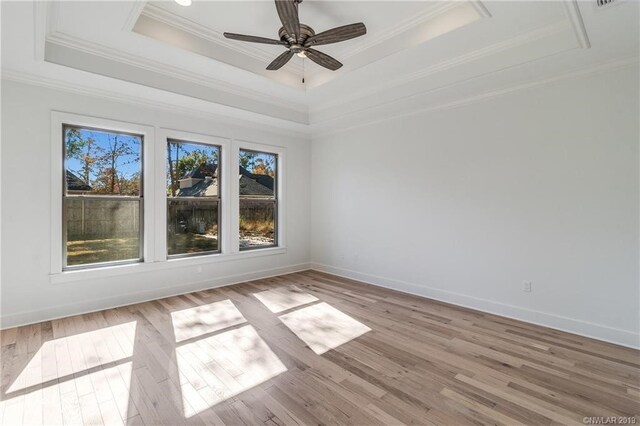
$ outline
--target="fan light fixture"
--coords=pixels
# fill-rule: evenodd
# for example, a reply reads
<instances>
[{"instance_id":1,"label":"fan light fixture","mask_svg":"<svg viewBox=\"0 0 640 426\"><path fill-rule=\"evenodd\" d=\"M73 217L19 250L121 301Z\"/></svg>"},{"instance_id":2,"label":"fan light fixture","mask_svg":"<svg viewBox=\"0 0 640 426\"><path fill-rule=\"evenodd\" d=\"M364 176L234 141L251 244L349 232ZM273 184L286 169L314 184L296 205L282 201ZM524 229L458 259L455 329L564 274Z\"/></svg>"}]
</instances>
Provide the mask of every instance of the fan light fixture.
<instances>
[{"instance_id":1,"label":"fan light fixture","mask_svg":"<svg viewBox=\"0 0 640 426\"><path fill-rule=\"evenodd\" d=\"M176 3L182 6L190 6L192 3L192 1L190 0L175 0Z\"/></svg>"},{"instance_id":2,"label":"fan light fixture","mask_svg":"<svg viewBox=\"0 0 640 426\"><path fill-rule=\"evenodd\" d=\"M224 38L245 42L249 42L283 46L286 50L267 66L267 70L275 71L281 68L295 55L301 58L307 58L321 66L335 72L344 65L332 57L315 49L313 47L341 42L365 35L367 31L366 27L362 22L330 29L317 34L310 26L300 23L298 12L298 8L302 0L275 0L276 11L283 27L278 31L278 39L242 34L224 32ZM175 0L178 2L191 0Z\"/></svg>"}]
</instances>

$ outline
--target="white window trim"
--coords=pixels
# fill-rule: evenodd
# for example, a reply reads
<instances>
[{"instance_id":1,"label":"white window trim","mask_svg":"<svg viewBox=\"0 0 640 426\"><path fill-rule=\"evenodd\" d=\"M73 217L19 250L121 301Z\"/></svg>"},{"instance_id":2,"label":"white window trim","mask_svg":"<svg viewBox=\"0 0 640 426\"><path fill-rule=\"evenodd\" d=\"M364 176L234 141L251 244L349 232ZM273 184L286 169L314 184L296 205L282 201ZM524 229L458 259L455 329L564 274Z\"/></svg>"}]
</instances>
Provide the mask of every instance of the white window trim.
<instances>
[{"instance_id":1,"label":"white window trim","mask_svg":"<svg viewBox=\"0 0 640 426\"><path fill-rule=\"evenodd\" d=\"M286 254L286 151L284 147L202 134L179 130L151 126L52 110L51 117L51 264L50 283L55 284L179 268L200 268L204 265L267 256ZM144 248L144 258L142 262L75 270L62 270L62 199L64 168L63 163L63 124L140 134L144 136L143 150L143 168L145 175L143 180L144 224L143 240ZM181 258L168 259L166 248L166 144L167 138L218 145L222 148L221 163L223 184L221 188L222 215L221 220L221 253ZM277 182L278 200L278 246L246 251L239 251L239 152L241 148L277 154L278 158Z\"/></svg>"},{"instance_id":2,"label":"white window trim","mask_svg":"<svg viewBox=\"0 0 640 426\"><path fill-rule=\"evenodd\" d=\"M167 260L167 232L166 219L167 215L166 172L167 163L166 152L167 139L174 139L180 141L220 146L221 150L220 167L222 184L220 188L220 202L222 203L221 216L219 220L221 244L220 253L204 254L193 258L202 258L224 254L230 252L230 228L228 224L231 200L229 187L231 175L228 170L232 143L230 139L226 138L195 133L172 129L160 128L158 134L158 146L163 146L163 155L157 157L156 168L159 172L155 176L157 196L155 209L157 214L155 223L164 224L161 230L157 229L156 252L162 255L159 260ZM180 258L173 258L172 260L180 260Z\"/></svg>"},{"instance_id":3,"label":"white window trim","mask_svg":"<svg viewBox=\"0 0 640 426\"><path fill-rule=\"evenodd\" d=\"M202 266L233 261L244 260L251 258L286 254L286 249L282 247L272 247L258 250L247 251L236 253L225 253L205 255L193 257L179 258L156 262L144 262L87 269L77 270L70 270L55 274L50 274L50 284L63 284L80 281L141 273L153 272L171 269L188 268L197 269L199 273Z\"/></svg>"},{"instance_id":4,"label":"white window trim","mask_svg":"<svg viewBox=\"0 0 640 426\"><path fill-rule=\"evenodd\" d=\"M156 258L155 247L155 235L153 231L156 227L154 217L154 189L152 179L145 178L147 176L155 176L154 163L154 148L155 142L154 127L131 123L61 112L53 111L51 117L51 160L51 274L64 274L62 267L62 247L63 195L64 169L63 146L63 128L64 124L80 127L92 127L117 132L125 132L143 135L143 170L144 174L143 183L143 261L137 263L146 263L151 262Z\"/></svg>"},{"instance_id":5,"label":"white window trim","mask_svg":"<svg viewBox=\"0 0 640 426\"><path fill-rule=\"evenodd\" d=\"M232 252L244 254L269 250L269 248L262 249L258 248L250 250L240 251L239 246L239 181L237 173L240 167L239 160L239 151L242 149L268 153L277 154L278 160L276 174L277 192L276 196L277 202L277 246L270 249L286 249L286 159L286 151L284 147L279 146L262 144L241 140L233 140L232 159L233 159L231 167L236 171L235 177L232 181L231 193L233 194L234 201L232 205L233 210L231 215L232 221L230 224L233 232L232 239Z\"/></svg>"}]
</instances>

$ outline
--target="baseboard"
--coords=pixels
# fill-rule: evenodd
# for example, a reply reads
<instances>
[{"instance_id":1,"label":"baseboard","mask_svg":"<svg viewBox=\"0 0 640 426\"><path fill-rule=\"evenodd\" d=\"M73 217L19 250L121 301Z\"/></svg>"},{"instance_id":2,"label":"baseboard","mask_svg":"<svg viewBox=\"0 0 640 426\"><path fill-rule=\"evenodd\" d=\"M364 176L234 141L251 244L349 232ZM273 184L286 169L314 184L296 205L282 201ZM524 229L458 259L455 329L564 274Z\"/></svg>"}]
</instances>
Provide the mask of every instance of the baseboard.
<instances>
[{"instance_id":1,"label":"baseboard","mask_svg":"<svg viewBox=\"0 0 640 426\"><path fill-rule=\"evenodd\" d=\"M58 306L42 310L25 311L0 317L1 329L11 328L71 316L89 313L178 295L236 284L254 280L267 278L311 269L309 263L302 263L289 266L267 269L191 282L183 285L167 287L132 293L122 296L98 299L79 303Z\"/></svg>"},{"instance_id":2,"label":"baseboard","mask_svg":"<svg viewBox=\"0 0 640 426\"><path fill-rule=\"evenodd\" d=\"M310 269L364 282L369 284L448 303L534 324L635 349L640 349L640 335L631 331L615 328L562 316L545 312L537 311L453 292L388 278L318 263L312 262Z\"/></svg>"}]
</instances>

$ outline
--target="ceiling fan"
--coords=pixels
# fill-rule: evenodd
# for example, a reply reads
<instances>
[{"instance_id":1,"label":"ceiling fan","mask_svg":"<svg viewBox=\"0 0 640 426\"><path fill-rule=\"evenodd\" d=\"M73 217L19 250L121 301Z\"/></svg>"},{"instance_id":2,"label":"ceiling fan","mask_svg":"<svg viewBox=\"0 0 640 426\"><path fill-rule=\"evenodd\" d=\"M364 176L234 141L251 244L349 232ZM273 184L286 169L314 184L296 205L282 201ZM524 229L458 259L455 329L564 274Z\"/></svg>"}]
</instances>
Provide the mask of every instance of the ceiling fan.
<instances>
[{"instance_id":1,"label":"ceiling fan","mask_svg":"<svg viewBox=\"0 0 640 426\"><path fill-rule=\"evenodd\" d=\"M279 40L255 36L224 32L225 38L241 41L285 46L287 50L267 66L267 70L278 70L283 66L296 54L300 57L305 57L330 70L334 71L342 67L342 63L328 55L312 48L314 46L330 44L340 42L361 36L367 33L366 27L362 22L338 27L316 34L311 26L299 23L298 6L303 0L275 0L276 8L283 26L279 31Z\"/></svg>"}]
</instances>

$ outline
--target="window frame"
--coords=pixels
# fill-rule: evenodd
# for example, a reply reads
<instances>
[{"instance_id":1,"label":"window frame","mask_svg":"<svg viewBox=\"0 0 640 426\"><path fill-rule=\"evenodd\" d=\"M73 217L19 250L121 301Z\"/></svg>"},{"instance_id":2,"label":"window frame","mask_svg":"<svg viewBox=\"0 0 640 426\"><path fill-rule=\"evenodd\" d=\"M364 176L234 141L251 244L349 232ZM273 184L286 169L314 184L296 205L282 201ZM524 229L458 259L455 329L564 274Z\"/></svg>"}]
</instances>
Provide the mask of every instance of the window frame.
<instances>
[{"instance_id":1,"label":"window frame","mask_svg":"<svg viewBox=\"0 0 640 426\"><path fill-rule=\"evenodd\" d=\"M243 248L239 247L239 251L242 252L278 247L279 243L278 233L279 231L279 198L278 183L279 179L280 157L277 153L266 151L259 151L252 149L248 149L243 147L239 147L238 152L238 156L239 158L240 151L271 155L275 156L275 166L274 189L273 197L266 198L248 196L241 196L238 190L238 212L240 213L241 206L240 205L243 199L250 202L269 201L273 203L274 215L274 243L269 245L261 246L245 247Z\"/></svg>"},{"instance_id":2,"label":"window frame","mask_svg":"<svg viewBox=\"0 0 640 426\"><path fill-rule=\"evenodd\" d=\"M224 217L223 216L223 198L222 200L223 186L226 182L225 173L225 168L222 163L223 155L223 148L221 144L217 143L204 142L181 138L175 138L167 137L165 140L165 146L170 143L180 143L213 147L218 148L218 162L217 166L218 180L218 192L216 197L169 197L166 193L166 186L167 180L166 171L168 164L165 162L165 194L166 198L165 211L165 229L167 229L169 224L169 204L170 200L200 201L204 202L209 201L217 201L217 212L218 246L217 250L211 250L193 253L183 253L170 255L168 249L168 234L167 241L166 255L168 260L193 257L222 254L222 234Z\"/></svg>"},{"instance_id":3,"label":"window frame","mask_svg":"<svg viewBox=\"0 0 640 426\"><path fill-rule=\"evenodd\" d=\"M154 261L153 238L153 231L154 222L151 209L144 207L153 201L153 190L149 177L153 170L153 162L154 128L150 126L61 112L53 111L51 120L52 148L51 178L52 188L51 206L52 210L51 235L51 274L70 273L145 263ZM107 195L68 195L66 186L65 131L68 127L132 135L141 137L141 158L140 193L138 197L131 196ZM82 265L67 265L66 252L66 221L65 200L70 198L99 199L107 200L120 198L130 200L139 200L140 255L138 259L94 263Z\"/></svg>"},{"instance_id":4,"label":"window frame","mask_svg":"<svg viewBox=\"0 0 640 426\"><path fill-rule=\"evenodd\" d=\"M274 235L275 245L251 247L240 249L239 245L240 237L239 225L240 209L240 197L239 178L233 179L234 207L231 226L233 227L233 247L235 252L242 254L281 249L286 249L286 210L285 206L286 194L286 150L282 146L263 144L241 140L234 140L233 153L234 157L231 166L237 175L240 165L239 156L241 150L270 154L276 155L276 176L274 184L275 211L274 224Z\"/></svg>"},{"instance_id":5,"label":"window frame","mask_svg":"<svg viewBox=\"0 0 640 426\"><path fill-rule=\"evenodd\" d=\"M62 125L62 164L63 168L62 201L62 271L69 271L123 265L144 262L144 176L145 172L144 163L144 154L145 140L144 135L130 132L117 131L109 129L94 127L80 126L64 122ZM66 131L70 128L119 134L139 137L141 142L140 157L140 187L138 196L114 195L107 194L103 195L89 194L91 195L69 194L68 190L66 176L67 169L66 160ZM139 209L138 214L138 233L139 243L138 258L115 261L100 262L68 266L67 249L68 236L67 233L67 214L66 203L68 199L91 200L121 200L132 201L137 200Z\"/></svg>"},{"instance_id":6,"label":"window frame","mask_svg":"<svg viewBox=\"0 0 640 426\"><path fill-rule=\"evenodd\" d=\"M53 110L50 113L50 195L50 269L49 280L52 285L64 285L70 283L81 283L89 280L160 271L182 270L186 273L201 273L202 267L241 260L282 255L287 252L286 243L286 148L270 143L261 144L232 138L163 127L159 124L149 125ZM144 175L142 179L144 197L143 236L144 257L141 262L113 265L95 264L89 268L62 270L62 195L65 171L63 160L64 135L61 126L66 123L79 127L106 129L116 132L131 133L144 136L143 151L143 161ZM222 181L220 197L222 202L221 224L221 253L167 259L166 192L166 142L167 138L217 145L221 147ZM277 220L279 225L277 235L278 246L261 248L257 250L239 250L239 198L233 195L239 193L239 181L236 174L239 168L239 147L250 150L278 154L279 170L277 182L278 206ZM197 128L206 131L212 126L201 127Z\"/></svg>"},{"instance_id":7,"label":"window frame","mask_svg":"<svg viewBox=\"0 0 640 426\"><path fill-rule=\"evenodd\" d=\"M160 261L177 262L200 259L206 262L213 258L222 256L230 251L230 239L227 219L230 213L229 190L229 167L223 166L230 163L229 152L231 148L231 140L223 137L179 130L166 128L160 128L158 132L158 146L162 146L162 155L157 156L156 166L158 170L155 183L157 196L156 213L156 220L161 226L157 229L156 250ZM219 247L217 251L212 251L190 254L169 255L167 243L168 197L166 191L166 178L167 163L166 148L168 140L204 145L215 146L220 149L219 165L222 183L219 187L218 206L219 214L218 219Z\"/></svg>"}]
</instances>

